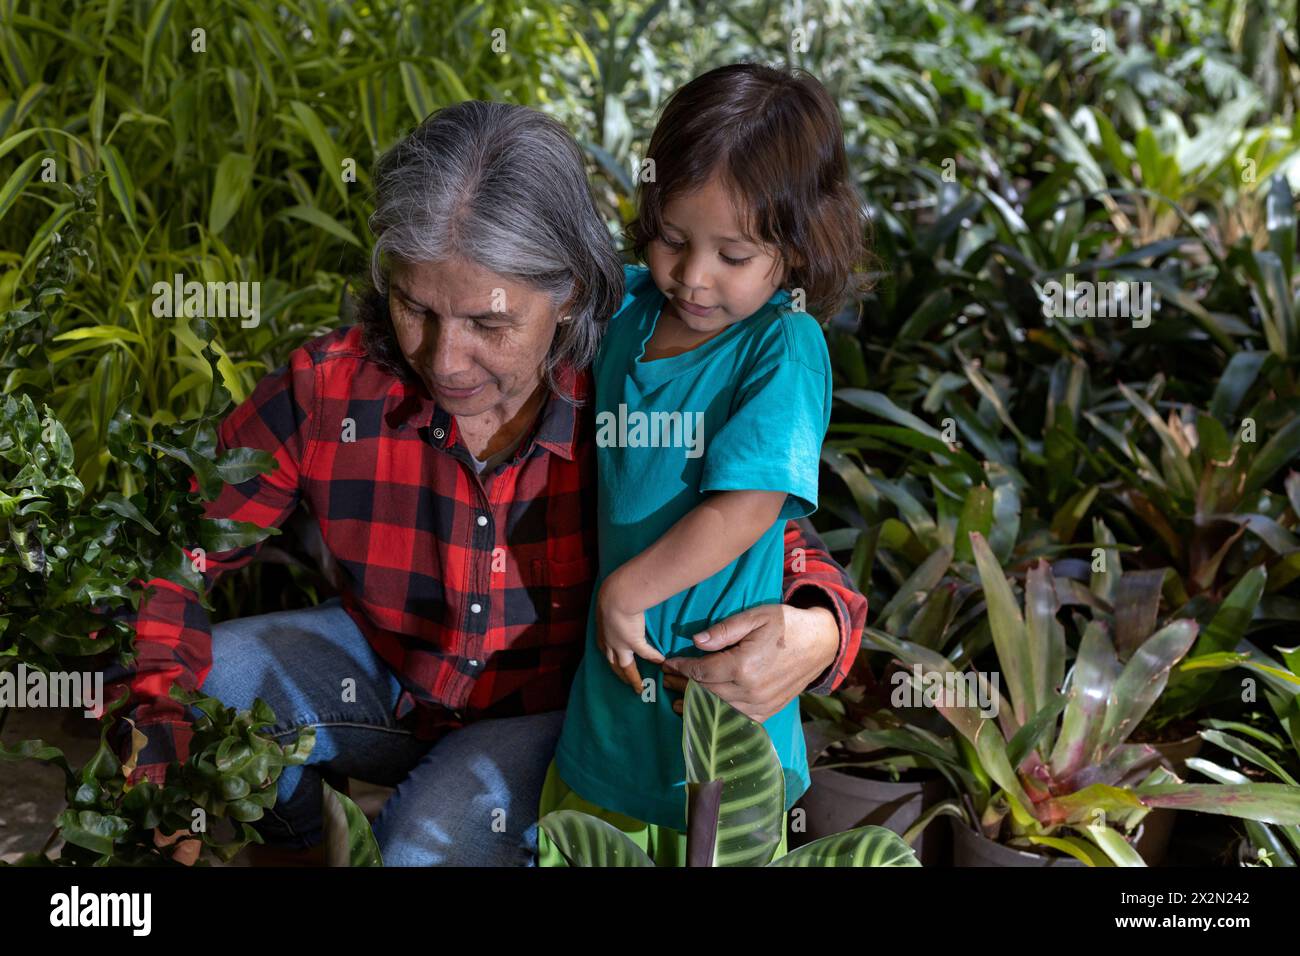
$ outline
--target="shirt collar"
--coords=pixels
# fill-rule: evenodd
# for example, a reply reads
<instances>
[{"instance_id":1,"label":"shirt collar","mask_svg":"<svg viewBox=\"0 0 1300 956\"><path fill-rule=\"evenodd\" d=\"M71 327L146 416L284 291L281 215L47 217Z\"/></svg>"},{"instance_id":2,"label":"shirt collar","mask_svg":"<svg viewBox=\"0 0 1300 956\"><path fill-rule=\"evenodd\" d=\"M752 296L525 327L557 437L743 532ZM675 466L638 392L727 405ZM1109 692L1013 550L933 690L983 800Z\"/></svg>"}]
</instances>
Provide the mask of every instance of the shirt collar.
<instances>
[{"instance_id":1,"label":"shirt collar","mask_svg":"<svg viewBox=\"0 0 1300 956\"><path fill-rule=\"evenodd\" d=\"M430 428L429 438L434 446L446 450L456 442L455 418L437 404L420 378L409 380L396 379L386 400L384 415L389 426L396 429L408 427L416 429ZM522 442L515 457L526 455L534 442L567 460L574 460L580 422L578 406L551 393L543 406L531 440ZM566 364L556 371L557 390L581 404L589 399L591 387L591 370L577 371L572 365Z\"/></svg>"}]
</instances>

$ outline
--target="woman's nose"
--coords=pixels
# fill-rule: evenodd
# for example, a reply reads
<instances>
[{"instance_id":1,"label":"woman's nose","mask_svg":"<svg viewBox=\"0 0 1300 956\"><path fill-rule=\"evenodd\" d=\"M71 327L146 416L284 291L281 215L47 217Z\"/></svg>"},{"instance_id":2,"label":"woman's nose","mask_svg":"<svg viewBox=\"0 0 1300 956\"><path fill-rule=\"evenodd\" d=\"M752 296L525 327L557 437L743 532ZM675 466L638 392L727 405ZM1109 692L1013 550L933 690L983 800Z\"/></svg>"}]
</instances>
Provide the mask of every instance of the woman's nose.
<instances>
[{"instance_id":1,"label":"woman's nose","mask_svg":"<svg viewBox=\"0 0 1300 956\"><path fill-rule=\"evenodd\" d=\"M435 379L441 384L453 387L457 377L469 369L471 365L469 344L466 338L464 326L467 322L443 318L437 318L431 322L430 337L430 366Z\"/></svg>"}]
</instances>

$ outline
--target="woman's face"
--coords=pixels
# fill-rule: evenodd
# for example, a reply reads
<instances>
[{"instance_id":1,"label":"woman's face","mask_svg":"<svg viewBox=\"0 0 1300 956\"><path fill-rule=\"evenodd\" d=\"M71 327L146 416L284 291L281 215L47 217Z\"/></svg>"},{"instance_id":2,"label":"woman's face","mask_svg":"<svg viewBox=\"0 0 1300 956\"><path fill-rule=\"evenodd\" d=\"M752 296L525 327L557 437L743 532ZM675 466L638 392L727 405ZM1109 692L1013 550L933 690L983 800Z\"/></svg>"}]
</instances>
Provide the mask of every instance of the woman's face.
<instances>
[{"instance_id":1,"label":"woman's face","mask_svg":"<svg viewBox=\"0 0 1300 956\"><path fill-rule=\"evenodd\" d=\"M673 197L663 208L664 234L647 245L646 262L656 285L669 301L665 307L691 331L703 334L716 332L753 314L777 291L785 275L779 250L746 238L728 192L716 176L693 193Z\"/></svg>"},{"instance_id":2,"label":"woman's face","mask_svg":"<svg viewBox=\"0 0 1300 956\"><path fill-rule=\"evenodd\" d=\"M394 264L389 279L389 307L396 336L406 360L422 378L438 405L461 420L493 412L510 417L527 401L541 383L541 370L562 313L543 292L489 271L463 258L435 262Z\"/></svg>"}]
</instances>

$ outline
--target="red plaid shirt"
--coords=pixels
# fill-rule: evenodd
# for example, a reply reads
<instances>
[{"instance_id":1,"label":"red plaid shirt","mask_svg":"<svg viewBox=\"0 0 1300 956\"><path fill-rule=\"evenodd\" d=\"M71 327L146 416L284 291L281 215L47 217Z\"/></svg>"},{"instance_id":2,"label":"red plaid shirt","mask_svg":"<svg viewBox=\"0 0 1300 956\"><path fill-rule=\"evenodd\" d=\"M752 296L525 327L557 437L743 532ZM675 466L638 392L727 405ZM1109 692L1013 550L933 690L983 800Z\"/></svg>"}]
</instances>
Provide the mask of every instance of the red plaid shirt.
<instances>
[{"instance_id":1,"label":"red plaid shirt","mask_svg":"<svg viewBox=\"0 0 1300 956\"><path fill-rule=\"evenodd\" d=\"M589 600L597 570L594 477L594 425L588 401L581 410L562 400L548 399L532 432L497 470L485 492L451 415L436 406L421 383L406 383L367 357L358 324L316 338L292 352L286 365L263 377L252 394L223 420L217 449L248 447L267 450L279 465L274 471L225 488L205 509L205 515L279 527L305 500L343 576L342 605L405 688L395 710L399 718L416 708L416 734L429 739L469 721L562 709L583 648ZM149 741L131 778L163 781L169 760L187 760L191 729L183 707L166 694L173 683L196 690L211 668L211 621L193 592L164 579L153 579L135 617L137 662L109 678L110 700L130 689L130 716ZM858 650L868 602L816 542L792 522L786 529L786 601L799 588L812 588L839 621L840 647L836 661L809 690L826 694L842 681ZM261 544L205 556L208 587L223 573L248 564ZM560 378L564 391L582 401L590 393L590 372ZM792 554L803 558L802 571L792 572Z\"/></svg>"}]
</instances>

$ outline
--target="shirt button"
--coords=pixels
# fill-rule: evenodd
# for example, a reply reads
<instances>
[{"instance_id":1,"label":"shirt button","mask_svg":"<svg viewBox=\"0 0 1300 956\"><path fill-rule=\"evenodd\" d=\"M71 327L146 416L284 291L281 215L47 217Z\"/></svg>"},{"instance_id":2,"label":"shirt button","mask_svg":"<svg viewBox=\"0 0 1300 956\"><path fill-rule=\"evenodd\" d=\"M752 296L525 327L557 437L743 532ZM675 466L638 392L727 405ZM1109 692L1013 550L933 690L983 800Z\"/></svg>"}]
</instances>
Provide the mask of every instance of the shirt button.
<instances>
[{"instance_id":1,"label":"shirt button","mask_svg":"<svg viewBox=\"0 0 1300 956\"><path fill-rule=\"evenodd\" d=\"M478 667L479 663L478 659L470 659L468 663L472 667Z\"/></svg>"},{"instance_id":2,"label":"shirt button","mask_svg":"<svg viewBox=\"0 0 1300 956\"><path fill-rule=\"evenodd\" d=\"M476 603L472 603L470 607L471 612L475 614L480 613L482 609L480 604Z\"/></svg>"},{"instance_id":3,"label":"shirt button","mask_svg":"<svg viewBox=\"0 0 1300 956\"><path fill-rule=\"evenodd\" d=\"M433 428L432 434L435 439L440 440L444 438L446 433L444 429L440 427Z\"/></svg>"},{"instance_id":4,"label":"shirt button","mask_svg":"<svg viewBox=\"0 0 1300 956\"><path fill-rule=\"evenodd\" d=\"M488 522L488 518L484 515L479 515L477 518L477 524L481 527L486 526Z\"/></svg>"}]
</instances>

